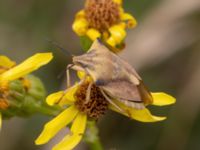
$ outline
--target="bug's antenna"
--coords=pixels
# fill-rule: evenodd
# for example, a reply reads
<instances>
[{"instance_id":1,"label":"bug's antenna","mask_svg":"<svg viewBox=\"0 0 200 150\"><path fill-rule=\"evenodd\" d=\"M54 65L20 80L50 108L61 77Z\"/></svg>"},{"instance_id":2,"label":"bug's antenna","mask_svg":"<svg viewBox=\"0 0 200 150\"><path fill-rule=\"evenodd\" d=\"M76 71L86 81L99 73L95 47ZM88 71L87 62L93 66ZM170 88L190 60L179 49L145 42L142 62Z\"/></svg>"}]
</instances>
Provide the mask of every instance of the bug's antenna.
<instances>
[{"instance_id":1,"label":"bug's antenna","mask_svg":"<svg viewBox=\"0 0 200 150\"><path fill-rule=\"evenodd\" d=\"M66 53L71 56L73 56L72 52L71 54L70 51L65 49L56 42L49 39L46 39L46 41L55 47L59 49L66 55Z\"/></svg>"}]
</instances>

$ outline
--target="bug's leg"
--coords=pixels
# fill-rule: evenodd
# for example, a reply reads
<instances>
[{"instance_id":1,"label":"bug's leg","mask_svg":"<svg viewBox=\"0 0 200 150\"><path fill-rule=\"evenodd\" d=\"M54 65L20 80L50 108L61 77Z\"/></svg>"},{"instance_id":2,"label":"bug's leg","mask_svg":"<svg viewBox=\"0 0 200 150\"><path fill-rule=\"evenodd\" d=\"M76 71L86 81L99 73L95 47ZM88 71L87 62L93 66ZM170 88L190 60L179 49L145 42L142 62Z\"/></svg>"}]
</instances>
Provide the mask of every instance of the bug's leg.
<instances>
[{"instance_id":1,"label":"bug's leg","mask_svg":"<svg viewBox=\"0 0 200 150\"><path fill-rule=\"evenodd\" d=\"M78 86L82 84L85 80L87 76L86 74L80 81L78 84L79 85L76 85L76 84L70 87L65 90L60 98L55 104L59 104L62 100L64 96L70 89L75 87L76 86Z\"/></svg>"},{"instance_id":2,"label":"bug's leg","mask_svg":"<svg viewBox=\"0 0 200 150\"><path fill-rule=\"evenodd\" d=\"M103 90L103 89L100 88L100 90L103 95L107 101L120 111L120 112L125 113L127 113L125 111L121 109L118 105L113 102L112 99L109 98Z\"/></svg>"},{"instance_id":3,"label":"bug's leg","mask_svg":"<svg viewBox=\"0 0 200 150\"><path fill-rule=\"evenodd\" d=\"M86 97L85 101L86 99L85 104L87 104L90 100L91 89L93 84L94 83L90 82L87 89L86 93Z\"/></svg>"},{"instance_id":4,"label":"bug's leg","mask_svg":"<svg viewBox=\"0 0 200 150\"><path fill-rule=\"evenodd\" d=\"M74 65L70 68L77 71L81 71L85 73L84 76L78 84L80 85L81 84L85 81L88 75L84 68L81 67L76 65Z\"/></svg>"},{"instance_id":5,"label":"bug's leg","mask_svg":"<svg viewBox=\"0 0 200 150\"><path fill-rule=\"evenodd\" d=\"M59 104L63 99L63 98L65 95L70 89L75 87L77 85L73 85L75 86L72 86L68 88L65 90L64 91L61 97L57 100L55 104Z\"/></svg>"},{"instance_id":6,"label":"bug's leg","mask_svg":"<svg viewBox=\"0 0 200 150\"><path fill-rule=\"evenodd\" d=\"M141 103L138 103L126 100L122 99L118 99L127 106L128 106L132 108L138 109L139 110L144 109L144 105L141 101Z\"/></svg>"},{"instance_id":7,"label":"bug's leg","mask_svg":"<svg viewBox=\"0 0 200 150\"><path fill-rule=\"evenodd\" d=\"M71 69L74 65L75 64L71 64L67 65L66 73L67 83L67 87L68 89L71 85L70 74L69 69Z\"/></svg>"},{"instance_id":8,"label":"bug's leg","mask_svg":"<svg viewBox=\"0 0 200 150\"><path fill-rule=\"evenodd\" d=\"M63 93L63 94L60 99L55 103L58 104L62 101L62 99L64 96L69 90L70 89L76 86L77 86L81 85L85 80L87 78L87 74L85 74L85 75L80 81L78 84L79 85L74 84L76 85L72 86L70 84L70 80L69 69L73 69L79 71L83 71L85 70L80 67L73 64L69 64L67 67L67 83L68 81L67 85L68 83L67 88Z\"/></svg>"},{"instance_id":9,"label":"bug's leg","mask_svg":"<svg viewBox=\"0 0 200 150\"><path fill-rule=\"evenodd\" d=\"M78 71L84 71L82 72L86 71L81 67L73 64L69 64L67 67L66 71L67 79L67 87L68 89L71 85L70 75L69 70L72 69Z\"/></svg>"},{"instance_id":10,"label":"bug's leg","mask_svg":"<svg viewBox=\"0 0 200 150\"><path fill-rule=\"evenodd\" d=\"M84 70L82 67L75 65L74 65L70 68L77 71L80 71L85 72L85 68Z\"/></svg>"}]
</instances>

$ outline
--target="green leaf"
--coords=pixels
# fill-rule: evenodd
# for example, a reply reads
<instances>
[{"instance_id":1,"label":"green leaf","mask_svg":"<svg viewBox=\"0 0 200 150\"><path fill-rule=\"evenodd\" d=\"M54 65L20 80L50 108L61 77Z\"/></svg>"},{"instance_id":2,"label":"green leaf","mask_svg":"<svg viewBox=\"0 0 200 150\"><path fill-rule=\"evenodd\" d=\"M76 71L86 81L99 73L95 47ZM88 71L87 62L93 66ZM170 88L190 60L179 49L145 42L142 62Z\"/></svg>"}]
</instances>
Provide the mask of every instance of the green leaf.
<instances>
[{"instance_id":1,"label":"green leaf","mask_svg":"<svg viewBox=\"0 0 200 150\"><path fill-rule=\"evenodd\" d=\"M86 52L88 51L92 44L92 40L90 39L86 36L81 36L80 39L81 45L83 50Z\"/></svg>"}]
</instances>

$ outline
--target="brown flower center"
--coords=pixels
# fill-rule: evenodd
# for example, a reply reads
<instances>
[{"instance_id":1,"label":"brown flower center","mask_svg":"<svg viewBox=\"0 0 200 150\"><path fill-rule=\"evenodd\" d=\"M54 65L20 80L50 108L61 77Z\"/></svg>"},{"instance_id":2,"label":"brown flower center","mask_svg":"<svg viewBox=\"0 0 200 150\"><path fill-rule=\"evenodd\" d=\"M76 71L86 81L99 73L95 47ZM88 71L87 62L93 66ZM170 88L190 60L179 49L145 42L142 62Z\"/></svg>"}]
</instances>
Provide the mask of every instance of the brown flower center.
<instances>
[{"instance_id":1,"label":"brown flower center","mask_svg":"<svg viewBox=\"0 0 200 150\"><path fill-rule=\"evenodd\" d=\"M88 20L90 27L94 28L102 32L103 31L108 30L109 27L119 22L120 21L120 17L119 4L116 3L111 0L87 0L86 6L85 7L86 19Z\"/></svg>"},{"instance_id":2,"label":"brown flower center","mask_svg":"<svg viewBox=\"0 0 200 150\"><path fill-rule=\"evenodd\" d=\"M9 104L7 98L8 94L8 90L7 86L0 86L0 109L4 110L8 108L9 106Z\"/></svg>"},{"instance_id":3,"label":"brown flower center","mask_svg":"<svg viewBox=\"0 0 200 150\"><path fill-rule=\"evenodd\" d=\"M88 80L81 85L75 94L75 96L77 100L75 103L75 104L80 111L85 113L90 117L97 120L97 119L105 113L108 108L108 103L107 101L102 94L99 88L93 84L91 88L90 99L90 100L87 104L86 101L86 95L89 84Z\"/></svg>"}]
</instances>

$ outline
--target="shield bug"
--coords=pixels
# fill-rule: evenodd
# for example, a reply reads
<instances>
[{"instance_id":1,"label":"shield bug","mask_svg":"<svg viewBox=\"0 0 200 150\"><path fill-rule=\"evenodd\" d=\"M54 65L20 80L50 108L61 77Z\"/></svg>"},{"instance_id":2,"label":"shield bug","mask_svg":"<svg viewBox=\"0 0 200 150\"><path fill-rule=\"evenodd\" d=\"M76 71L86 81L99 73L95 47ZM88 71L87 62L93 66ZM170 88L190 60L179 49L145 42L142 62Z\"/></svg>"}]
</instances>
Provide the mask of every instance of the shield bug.
<instances>
[{"instance_id":1,"label":"shield bug","mask_svg":"<svg viewBox=\"0 0 200 150\"><path fill-rule=\"evenodd\" d=\"M152 97L150 93L143 83L142 79L137 73L133 67L124 60L115 54L110 51L100 40L95 40L88 52L82 55L78 56L73 56L73 64L68 65L67 73L68 81L68 86L70 86L69 71L70 68L79 71L83 71L85 74L85 76L90 76L93 81L88 87L86 99L86 104L90 99L90 92L92 84L94 84L99 87L102 93L109 102L117 107L117 105L113 103L112 99L116 99L128 106L133 107L137 109L143 109L145 105L152 102Z\"/></svg>"}]
</instances>

